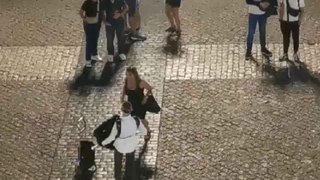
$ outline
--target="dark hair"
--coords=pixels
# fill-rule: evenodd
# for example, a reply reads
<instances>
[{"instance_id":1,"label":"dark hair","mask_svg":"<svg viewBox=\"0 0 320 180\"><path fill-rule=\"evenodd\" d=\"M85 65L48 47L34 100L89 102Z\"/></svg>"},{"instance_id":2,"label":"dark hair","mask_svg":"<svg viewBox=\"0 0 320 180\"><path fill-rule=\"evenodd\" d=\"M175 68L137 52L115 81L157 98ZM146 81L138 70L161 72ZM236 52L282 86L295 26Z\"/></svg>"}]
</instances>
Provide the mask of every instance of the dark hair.
<instances>
[{"instance_id":1,"label":"dark hair","mask_svg":"<svg viewBox=\"0 0 320 180\"><path fill-rule=\"evenodd\" d=\"M136 81L137 87L138 88L141 81L141 79L136 68L131 66L127 68L126 71L128 73L132 73Z\"/></svg>"},{"instance_id":2,"label":"dark hair","mask_svg":"<svg viewBox=\"0 0 320 180\"><path fill-rule=\"evenodd\" d=\"M126 101L122 103L122 107L121 108L122 112L127 113L128 113L128 114L132 112L132 104L130 102Z\"/></svg>"}]
</instances>

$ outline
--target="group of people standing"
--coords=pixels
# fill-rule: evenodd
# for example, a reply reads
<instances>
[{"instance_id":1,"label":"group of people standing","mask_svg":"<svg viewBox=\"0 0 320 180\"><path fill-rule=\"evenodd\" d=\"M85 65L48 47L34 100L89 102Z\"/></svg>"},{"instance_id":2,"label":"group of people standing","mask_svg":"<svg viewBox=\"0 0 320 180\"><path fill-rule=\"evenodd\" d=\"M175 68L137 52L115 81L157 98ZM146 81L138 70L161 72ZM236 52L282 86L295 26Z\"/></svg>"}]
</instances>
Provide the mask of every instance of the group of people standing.
<instances>
[{"instance_id":1,"label":"group of people standing","mask_svg":"<svg viewBox=\"0 0 320 180\"><path fill-rule=\"evenodd\" d=\"M105 25L107 44L107 55L104 59L108 62L113 62L116 53L122 61L126 61L126 56L124 48L126 36L133 41L143 41L147 39L139 33L141 27L140 0L85 0L82 5L79 14L83 21L84 30L86 38L86 67L92 67L92 61L104 61L98 54L98 50L97 49L100 30L102 23ZM179 8L181 4L181 0L166 0L166 14L170 23L170 27L166 30L167 32L180 34L181 32L179 13ZM118 51L115 53L114 45L115 35L117 38L117 43Z\"/></svg>"},{"instance_id":2,"label":"group of people standing","mask_svg":"<svg viewBox=\"0 0 320 180\"><path fill-rule=\"evenodd\" d=\"M299 46L299 39L300 27L303 17L305 4L305 0L245 0L249 7L249 26L247 39L247 43L246 60L254 60L252 53L252 48L254 36L257 24L259 24L260 42L261 47L261 51L263 56L272 57L272 52L269 51L266 46L266 29L267 19L271 14L274 9L278 13L280 24L280 29L282 33L283 37L283 55L280 59L280 61L284 61L288 60L288 53L291 35L292 34L293 41L294 47L293 46L294 51L293 58L295 62L300 62L299 53L298 54Z\"/></svg>"}]
</instances>

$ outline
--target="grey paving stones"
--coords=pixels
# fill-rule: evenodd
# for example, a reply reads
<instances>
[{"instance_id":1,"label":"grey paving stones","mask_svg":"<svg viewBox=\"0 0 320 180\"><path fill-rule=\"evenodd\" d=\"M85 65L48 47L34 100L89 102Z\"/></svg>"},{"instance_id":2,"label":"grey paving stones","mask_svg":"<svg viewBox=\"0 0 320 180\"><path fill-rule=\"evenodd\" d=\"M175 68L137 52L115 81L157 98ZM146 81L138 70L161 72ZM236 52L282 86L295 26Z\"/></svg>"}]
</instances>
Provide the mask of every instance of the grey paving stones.
<instances>
[{"instance_id":1,"label":"grey paving stones","mask_svg":"<svg viewBox=\"0 0 320 180\"><path fill-rule=\"evenodd\" d=\"M28 47L4 47L0 49L0 79L7 80L61 80L65 80L73 78L77 67L79 56L80 50L79 46L71 47L73 46L60 46L38 47Z\"/></svg>"},{"instance_id":2,"label":"grey paving stones","mask_svg":"<svg viewBox=\"0 0 320 180\"><path fill-rule=\"evenodd\" d=\"M45 179L50 176L51 167L55 154L56 145L59 137L61 125L64 116L64 112L67 101L67 95L63 84L56 81L38 82L31 81L25 82L10 82L1 81L0 90L0 95L1 99L0 106L0 130L1 134L0 139L1 146L0 151L0 179Z\"/></svg>"},{"instance_id":3,"label":"grey paving stones","mask_svg":"<svg viewBox=\"0 0 320 180\"><path fill-rule=\"evenodd\" d=\"M307 85L291 88L287 90L279 90L276 86L264 84L258 81L252 80L171 80L166 82L164 93L162 118L161 122L157 169L157 179L287 179L316 179L320 177L319 158L313 155L320 152L318 142L320 138L318 121L320 108L316 96L315 90Z\"/></svg>"}]
</instances>

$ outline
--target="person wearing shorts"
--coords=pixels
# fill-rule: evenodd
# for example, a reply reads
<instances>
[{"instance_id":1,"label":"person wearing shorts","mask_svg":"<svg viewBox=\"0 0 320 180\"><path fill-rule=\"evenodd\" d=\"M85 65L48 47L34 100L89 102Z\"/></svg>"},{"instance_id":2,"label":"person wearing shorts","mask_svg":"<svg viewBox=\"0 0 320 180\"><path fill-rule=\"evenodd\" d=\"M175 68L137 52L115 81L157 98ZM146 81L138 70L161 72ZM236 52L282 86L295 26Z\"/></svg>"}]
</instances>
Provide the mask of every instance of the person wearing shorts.
<instances>
[{"instance_id":1,"label":"person wearing shorts","mask_svg":"<svg viewBox=\"0 0 320 180\"><path fill-rule=\"evenodd\" d=\"M181 0L166 0L165 3L166 3L165 10L167 17L170 23L170 26L167 30L166 28L166 32L170 32L172 33L176 32L177 34L181 34L181 27L179 15L179 11L181 4Z\"/></svg>"},{"instance_id":2,"label":"person wearing shorts","mask_svg":"<svg viewBox=\"0 0 320 180\"><path fill-rule=\"evenodd\" d=\"M130 39L134 41L142 41L146 40L146 38L138 34L140 28L141 22L141 18L139 8L140 4L140 0L126 0L127 6L128 4L129 9L127 17L127 32L126 34L130 35Z\"/></svg>"}]
</instances>

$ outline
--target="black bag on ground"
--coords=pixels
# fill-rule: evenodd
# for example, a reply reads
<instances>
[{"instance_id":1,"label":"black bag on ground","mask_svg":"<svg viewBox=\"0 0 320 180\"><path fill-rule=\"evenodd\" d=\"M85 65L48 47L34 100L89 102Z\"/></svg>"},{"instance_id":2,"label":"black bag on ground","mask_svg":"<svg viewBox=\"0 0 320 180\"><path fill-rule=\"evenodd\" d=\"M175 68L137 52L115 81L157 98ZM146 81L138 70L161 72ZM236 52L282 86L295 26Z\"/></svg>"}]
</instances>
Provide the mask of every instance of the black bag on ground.
<instances>
[{"instance_id":1,"label":"black bag on ground","mask_svg":"<svg viewBox=\"0 0 320 180\"><path fill-rule=\"evenodd\" d=\"M96 139L98 144L101 146L102 146L102 141L106 139L111 133L112 129L114 125L114 123L118 123L117 124L118 133L117 138L120 134L121 129L120 126L121 126L120 117L119 115L115 115L109 119L105 121L94 130L93 134ZM111 143L103 147L105 147L109 149L114 150L114 146L113 145L114 141L111 142Z\"/></svg>"},{"instance_id":2,"label":"black bag on ground","mask_svg":"<svg viewBox=\"0 0 320 180\"><path fill-rule=\"evenodd\" d=\"M93 142L89 141L80 141L80 145L78 148L78 165L76 168L76 174L75 172L74 180L90 180L92 179L95 172L96 172L95 155L95 150L90 149L94 146Z\"/></svg>"}]
</instances>

